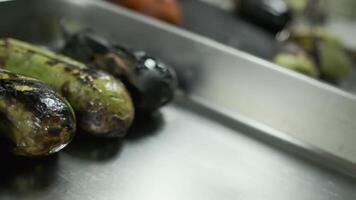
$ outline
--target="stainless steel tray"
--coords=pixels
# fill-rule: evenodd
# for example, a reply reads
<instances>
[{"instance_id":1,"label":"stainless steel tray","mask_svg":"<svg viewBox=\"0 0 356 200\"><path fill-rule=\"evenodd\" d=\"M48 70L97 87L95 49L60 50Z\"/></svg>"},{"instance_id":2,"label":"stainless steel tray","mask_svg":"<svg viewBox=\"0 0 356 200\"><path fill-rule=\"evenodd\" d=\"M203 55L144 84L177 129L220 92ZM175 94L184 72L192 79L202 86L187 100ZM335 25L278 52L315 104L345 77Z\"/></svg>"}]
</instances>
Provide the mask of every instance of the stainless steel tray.
<instances>
[{"instance_id":1,"label":"stainless steel tray","mask_svg":"<svg viewBox=\"0 0 356 200\"><path fill-rule=\"evenodd\" d=\"M161 114L136 126L125 141L107 140L77 137L70 146L56 156L44 159L32 160L16 158L6 155L0 157L0 199L155 199L313 199L356 199L356 185L355 174L356 150L353 146L356 136L356 98L352 95L297 74L281 69L269 63L212 41L100 1L80 0L19 0L0 2L0 37L11 36L55 48L63 43L59 23L60 19L75 29L91 27L101 34L116 41L125 43L134 47L147 50L176 67L184 87L174 104L163 109Z\"/></svg>"}]
</instances>

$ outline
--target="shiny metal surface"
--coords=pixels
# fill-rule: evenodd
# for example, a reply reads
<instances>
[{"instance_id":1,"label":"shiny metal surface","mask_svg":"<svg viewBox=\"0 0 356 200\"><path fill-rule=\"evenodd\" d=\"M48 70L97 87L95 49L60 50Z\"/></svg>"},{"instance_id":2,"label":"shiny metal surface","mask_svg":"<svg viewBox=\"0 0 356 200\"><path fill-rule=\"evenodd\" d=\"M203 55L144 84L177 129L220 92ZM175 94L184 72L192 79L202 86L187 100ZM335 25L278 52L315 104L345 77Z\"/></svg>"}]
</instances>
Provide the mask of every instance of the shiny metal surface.
<instances>
[{"instance_id":1,"label":"shiny metal surface","mask_svg":"<svg viewBox=\"0 0 356 200\"><path fill-rule=\"evenodd\" d=\"M356 149L354 145L356 138L356 97L331 86L326 85L293 72L277 67L270 63L202 37L139 15L100 1L77 0L71 1L62 1L52 1L46 4L47 1L25 1L33 4L23 3L31 7L33 12L23 11L23 17L8 13L7 18L20 22L30 19L37 20L37 24L30 24L24 27L11 26L11 33L18 37L39 42L50 42L54 45L59 45L55 41L60 42L58 23L59 17L71 25L72 29L94 28L99 33L118 42L128 44L139 49L146 49L176 67L186 89L195 100L203 101L218 110L224 109L235 113L232 117L240 118L242 116L286 134L316 148L350 162L356 163ZM0 29L7 30L5 25ZM31 34L32 38L28 37L29 30ZM281 137L272 133L270 135Z\"/></svg>"},{"instance_id":2,"label":"shiny metal surface","mask_svg":"<svg viewBox=\"0 0 356 200\"><path fill-rule=\"evenodd\" d=\"M342 176L291 156L263 143L248 137L238 129L217 123L212 115L208 118L203 115L185 109L184 101L179 107L171 106L163 110L163 122L155 127L141 129L146 134L130 138L123 142L91 141L76 141L56 157L34 163L21 160L6 161L13 165L17 164L22 166L9 167L7 172L1 171L0 176L9 178L1 180L0 189L0 199L32 199L57 200L64 199L79 200L83 199L88 200L133 200L182 199L189 200L244 199L248 200L261 199L281 200L290 199L317 200L356 199L356 180Z\"/></svg>"},{"instance_id":3,"label":"shiny metal surface","mask_svg":"<svg viewBox=\"0 0 356 200\"><path fill-rule=\"evenodd\" d=\"M352 175L355 171L356 151L352 143L356 138L356 98L349 94L286 70L280 69L269 63L201 37L141 16L101 1L79 0L57 0L53 1L35 0L0 2L0 15L4 20L0 20L0 37L11 36L56 48L63 42L58 20L66 21L73 30L90 27L105 36L138 48L146 49L176 67L182 80L184 89L190 94L189 100L183 98L176 105L163 109L163 122L150 122L138 125L141 129L133 130L130 138L122 142L78 138L66 151L51 159L30 161L3 156L1 162L8 163L1 172L0 199L32 198L49 199L311 199L356 199L355 180L314 164L310 160L332 167ZM290 152L301 155L310 161L304 161Z\"/></svg>"}]
</instances>

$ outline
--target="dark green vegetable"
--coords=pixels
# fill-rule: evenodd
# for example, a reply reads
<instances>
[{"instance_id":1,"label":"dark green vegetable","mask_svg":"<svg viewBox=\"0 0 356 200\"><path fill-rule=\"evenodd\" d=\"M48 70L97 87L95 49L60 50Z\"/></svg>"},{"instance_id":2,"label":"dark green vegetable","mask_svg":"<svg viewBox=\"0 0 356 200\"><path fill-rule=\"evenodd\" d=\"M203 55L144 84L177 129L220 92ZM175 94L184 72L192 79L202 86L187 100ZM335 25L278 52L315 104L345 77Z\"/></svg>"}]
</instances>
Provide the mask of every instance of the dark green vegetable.
<instances>
[{"instance_id":1,"label":"dark green vegetable","mask_svg":"<svg viewBox=\"0 0 356 200\"><path fill-rule=\"evenodd\" d=\"M273 61L273 62L281 66L292 70L303 74L311 77L316 78L318 77L318 71L313 62L308 57L303 54L296 55L285 53L281 53L276 55Z\"/></svg>"},{"instance_id":2,"label":"dark green vegetable","mask_svg":"<svg viewBox=\"0 0 356 200\"><path fill-rule=\"evenodd\" d=\"M320 27L296 26L290 28L289 33L289 41L293 42L297 44L306 52L313 58L320 72L320 78L333 83L337 83L341 79L348 75L351 71L352 67L352 62L351 58L347 53L343 46L341 41L336 36Z\"/></svg>"},{"instance_id":3,"label":"dark green vegetable","mask_svg":"<svg viewBox=\"0 0 356 200\"><path fill-rule=\"evenodd\" d=\"M14 153L18 155L31 156L42 156L54 153L65 147L71 140L76 130L74 113L71 107L66 100L56 93L48 86L37 80L29 78L1 69L0 72L0 134L9 140Z\"/></svg>"},{"instance_id":4,"label":"dark green vegetable","mask_svg":"<svg viewBox=\"0 0 356 200\"><path fill-rule=\"evenodd\" d=\"M304 25L298 25L290 27L287 31L288 35L289 35L288 40L294 42L300 46L301 48L309 53L313 53L317 47L320 42L324 42L335 47L342 48L342 44L340 40L336 36L322 28L323 27L312 27Z\"/></svg>"},{"instance_id":5,"label":"dark green vegetable","mask_svg":"<svg viewBox=\"0 0 356 200\"><path fill-rule=\"evenodd\" d=\"M156 59L148 55L144 52L134 52L120 46L110 44L102 38L89 31L82 31L72 36L68 39L64 48L63 53L76 59L86 63L90 66L101 69L113 75L125 83L133 97L137 112L142 113L151 113L158 109L172 100L176 89L177 81L174 70Z\"/></svg>"},{"instance_id":6,"label":"dark green vegetable","mask_svg":"<svg viewBox=\"0 0 356 200\"><path fill-rule=\"evenodd\" d=\"M319 54L320 70L322 74L324 79L332 82L336 82L340 80L342 78L346 76L351 73L352 67L352 61L351 59L342 48L333 45L329 43L323 42L322 41L319 45Z\"/></svg>"},{"instance_id":7,"label":"dark green vegetable","mask_svg":"<svg viewBox=\"0 0 356 200\"><path fill-rule=\"evenodd\" d=\"M273 58L273 62L276 64L286 68L303 74L314 78L318 78L319 76L319 71L315 64L314 60L304 51L299 46L294 44L295 43L285 43L280 49L279 53Z\"/></svg>"},{"instance_id":8,"label":"dark green vegetable","mask_svg":"<svg viewBox=\"0 0 356 200\"><path fill-rule=\"evenodd\" d=\"M78 128L92 134L109 137L114 137L123 136L133 120L134 114L134 108L130 96L122 83L111 76L103 72L87 68L85 65L63 56L55 54L47 50L38 48L27 43L12 39L4 39L0 41L0 65L2 68L36 78L48 84L66 98L72 106L76 114L78 122Z\"/></svg>"}]
</instances>

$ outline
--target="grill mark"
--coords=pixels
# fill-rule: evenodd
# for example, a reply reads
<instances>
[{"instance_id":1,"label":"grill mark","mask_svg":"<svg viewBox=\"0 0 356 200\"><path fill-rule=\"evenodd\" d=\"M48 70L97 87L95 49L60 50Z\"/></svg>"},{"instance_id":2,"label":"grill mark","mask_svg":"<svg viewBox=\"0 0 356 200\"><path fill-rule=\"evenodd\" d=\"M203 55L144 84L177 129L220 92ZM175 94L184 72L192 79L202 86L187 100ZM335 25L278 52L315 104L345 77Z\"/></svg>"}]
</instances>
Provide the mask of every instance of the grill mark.
<instances>
[{"instance_id":1,"label":"grill mark","mask_svg":"<svg viewBox=\"0 0 356 200\"><path fill-rule=\"evenodd\" d=\"M45 63L50 66L54 66L60 63L59 62L59 61L55 59L49 59L51 60L47 60Z\"/></svg>"},{"instance_id":2,"label":"grill mark","mask_svg":"<svg viewBox=\"0 0 356 200\"><path fill-rule=\"evenodd\" d=\"M0 80L0 87L4 92L2 94L5 100L11 100L6 103L11 103L11 105L18 104L22 104L25 110L23 110L32 114L31 121L40 123L38 125L34 124L31 127L33 133L44 132L54 136L59 133L62 134L69 134L75 130L75 123L72 111L68 106L63 99L47 86L41 83L35 81L11 80ZM34 88L30 91L18 91L13 87L17 84L24 84L25 82L27 86ZM49 107L40 100L48 98L56 102L58 105L53 108ZM49 129L45 129L46 126ZM43 142L41 139L39 142Z\"/></svg>"},{"instance_id":3,"label":"grill mark","mask_svg":"<svg viewBox=\"0 0 356 200\"><path fill-rule=\"evenodd\" d=\"M36 54L36 52L34 50L30 49L24 49L28 52L26 53L32 54Z\"/></svg>"},{"instance_id":4,"label":"grill mark","mask_svg":"<svg viewBox=\"0 0 356 200\"><path fill-rule=\"evenodd\" d=\"M65 63L63 64L74 66L76 66L72 64L72 63L55 58L55 56L51 55L46 55L48 54L38 51L37 51L30 49L25 48L21 45L15 47L26 51L28 52L28 53L40 55L50 60L56 60L56 62ZM5 41L5 46L6 48L9 44L10 43L8 39L3 40ZM84 67L85 67L84 63L83 66ZM56 55L55 52L54 55Z\"/></svg>"},{"instance_id":5,"label":"grill mark","mask_svg":"<svg viewBox=\"0 0 356 200\"><path fill-rule=\"evenodd\" d=\"M69 109L67 109L67 105L63 103L51 89L47 86L41 83L35 81L23 80L0 80L0 85L1 91L5 91L3 93L6 99L15 99L24 105L26 109L40 119L42 119L48 116L54 115L58 114L58 110L52 110L47 107L41 100L45 98L48 98L53 100L65 109L62 109L59 113L61 115L67 116L71 114L70 111L65 111ZM26 85L34 89L33 90L27 91L19 91L15 89L15 85ZM10 101L9 104L12 104L16 102Z\"/></svg>"},{"instance_id":6,"label":"grill mark","mask_svg":"<svg viewBox=\"0 0 356 200\"><path fill-rule=\"evenodd\" d=\"M6 65L5 59L4 58L0 56L0 67L2 67Z\"/></svg>"},{"instance_id":7,"label":"grill mark","mask_svg":"<svg viewBox=\"0 0 356 200\"><path fill-rule=\"evenodd\" d=\"M12 124L10 125L14 125L16 122L16 121L12 116L8 114L4 108L0 108L0 121L5 120L6 122Z\"/></svg>"},{"instance_id":8,"label":"grill mark","mask_svg":"<svg viewBox=\"0 0 356 200\"><path fill-rule=\"evenodd\" d=\"M76 77L76 79L85 84L86 84L94 90L97 91L101 91L94 85L93 80L97 79L101 75L92 69L90 69L83 64L82 65L84 66L80 67L78 66L66 61L67 60L61 60L55 57L42 52L37 52L31 49L27 49L21 46L16 46L16 48L27 51L28 53L33 54L40 55L48 59L49 60L45 62L50 66L54 66L60 63L61 63L65 66L63 66L64 71L70 72L74 71L74 70L79 72L75 73L71 73ZM9 41L7 40L3 40L5 41L4 45L9 45ZM80 76L84 76L86 78L84 78Z\"/></svg>"},{"instance_id":9,"label":"grill mark","mask_svg":"<svg viewBox=\"0 0 356 200\"><path fill-rule=\"evenodd\" d=\"M60 91L63 96L68 97L69 97L70 93L70 85L69 81L67 81L62 85L61 90L62 91Z\"/></svg>"}]
</instances>

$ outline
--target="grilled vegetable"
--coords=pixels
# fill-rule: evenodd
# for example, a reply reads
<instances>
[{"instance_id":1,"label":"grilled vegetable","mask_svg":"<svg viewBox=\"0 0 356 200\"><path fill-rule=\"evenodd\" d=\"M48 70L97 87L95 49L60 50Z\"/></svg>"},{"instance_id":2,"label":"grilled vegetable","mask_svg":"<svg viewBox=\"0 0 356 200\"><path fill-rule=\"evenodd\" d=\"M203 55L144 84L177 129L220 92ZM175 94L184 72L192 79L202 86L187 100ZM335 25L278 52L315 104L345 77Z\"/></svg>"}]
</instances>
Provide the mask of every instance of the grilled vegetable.
<instances>
[{"instance_id":1,"label":"grilled vegetable","mask_svg":"<svg viewBox=\"0 0 356 200\"><path fill-rule=\"evenodd\" d=\"M289 28L289 36L288 40L297 44L314 59L320 71L321 78L325 80L330 82L335 83L346 76L351 72L352 66L352 62L351 58L347 53L343 46L341 41L336 36L320 27L297 26Z\"/></svg>"},{"instance_id":2,"label":"grilled vegetable","mask_svg":"<svg viewBox=\"0 0 356 200\"><path fill-rule=\"evenodd\" d=\"M274 63L275 63L281 66L303 74L314 78L318 77L318 72L313 62L304 54L299 54L295 55L286 53L282 53L277 55L274 59Z\"/></svg>"},{"instance_id":3,"label":"grilled vegetable","mask_svg":"<svg viewBox=\"0 0 356 200\"><path fill-rule=\"evenodd\" d=\"M336 47L342 48L342 44L340 40L336 36L331 33L320 27L314 27L299 25L298 25L290 27L287 31L289 36L287 39L294 42L300 46L303 49L309 53L311 53L316 50L315 49L318 44L318 43L323 42L327 43Z\"/></svg>"},{"instance_id":4,"label":"grilled vegetable","mask_svg":"<svg viewBox=\"0 0 356 200\"><path fill-rule=\"evenodd\" d=\"M173 69L165 65L161 62L143 52L136 52L134 53L123 47L108 44L108 42L89 31L83 31L74 35L68 39L63 51L64 54L86 63L90 66L98 68L110 73L121 80L127 85L129 90L133 97L137 112L143 113L141 112L151 113L172 100L177 83L176 77Z\"/></svg>"},{"instance_id":5,"label":"grilled vegetable","mask_svg":"<svg viewBox=\"0 0 356 200\"><path fill-rule=\"evenodd\" d=\"M339 47L325 42L321 42L318 47L319 51L319 55L320 69L322 75L324 79L329 81L332 82L337 82L342 78L346 76L351 72L352 68L352 61L351 59L342 48Z\"/></svg>"},{"instance_id":6,"label":"grilled vegetable","mask_svg":"<svg viewBox=\"0 0 356 200\"><path fill-rule=\"evenodd\" d=\"M4 39L0 41L0 64L2 68L6 69L39 79L50 85L67 99L74 109L78 122L78 128L92 134L96 135L112 137L123 136L133 120L134 114L134 110L131 99L123 84L104 72L92 70L80 63L63 56L55 54L47 50L38 48L26 43L12 39Z\"/></svg>"},{"instance_id":7,"label":"grilled vegetable","mask_svg":"<svg viewBox=\"0 0 356 200\"><path fill-rule=\"evenodd\" d=\"M274 57L273 62L281 66L289 69L303 74L314 78L318 78L319 77L319 73L318 69L315 64L314 60L302 49L297 45L293 43L284 43L280 48L280 50L278 54Z\"/></svg>"},{"instance_id":8,"label":"grilled vegetable","mask_svg":"<svg viewBox=\"0 0 356 200\"><path fill-rule=\"evenodd\" d=\"M48 86L37 80L29 78L1 69L0 72L0 134L8 138L15 154L27 156L41 156L54 153L65 147L71 140L76 130L74 113L71 107L66 100L56 93Z\"/></svg>"},{"instance_id":9,"label":"grilled vegetable","mask_svg":"<svg viewBox=\"0 0 356 200\"><path fill-rule=\"evenodd\" d=\"M328 18L330 14L329 6L330 6L328 1L326 0L283 0L293 12L294 18L296 18L295 22L296 21L304 23L313 24L321 24L325 22Z\"/></svg>"}]
</instances>

